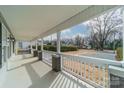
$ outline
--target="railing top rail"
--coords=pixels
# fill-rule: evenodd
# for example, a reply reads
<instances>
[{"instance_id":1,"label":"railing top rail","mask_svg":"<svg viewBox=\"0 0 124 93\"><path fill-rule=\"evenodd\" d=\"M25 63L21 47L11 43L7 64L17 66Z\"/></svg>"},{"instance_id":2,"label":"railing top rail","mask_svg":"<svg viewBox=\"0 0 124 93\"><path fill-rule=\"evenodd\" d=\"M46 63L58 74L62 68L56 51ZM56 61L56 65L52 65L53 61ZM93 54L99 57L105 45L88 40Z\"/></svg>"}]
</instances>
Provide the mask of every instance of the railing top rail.
<instances>
[{"instance_id":1,"label":"railing top rail","mask_svg":"<svg viewBox=\"0 0 124 93\"><path fill-rule=\"evenodd\" d=\"M87 63L91 63L101 65L109 65L122 66L122 62L120 61L111 60L107 59L98 58L86 56L78 55L72 55L61 53L60 52L61 55L69 58L72 57L70 58L74 58L74 60L78 60L78 61ZM57 54L57 52L44 50L42 51L45 52L52 54ZM76 58L77 59L75 59L75 58Z\"/></svg>"},{"instance_id":2,"label":"railing top rail","mask_svg":"<svg viewBox=\"0 0 124 93\"><path fill-rule=\"evenodd\" d=\"M62 56L69 57L67 58L73 57L73 60L78 60L78 61L87 63L91 63L101 65L109 65L122 66L122 62L121 61L117 61L106 59L98 58L86 56L76 55L70 55L62 53L61 54ZM75 58L76 58L77 59L75 59Z\"/></svg>"},{"instance_id":3,"label":"railing top rail","mask_svg":"<svg viewBox=\"0 0 124 93\"><path fill-rule=\"evenodd\" d=\"M57 53L57 52L45 50L42 51L45 52L53 54Z\"/></svg>"}]
</instances>

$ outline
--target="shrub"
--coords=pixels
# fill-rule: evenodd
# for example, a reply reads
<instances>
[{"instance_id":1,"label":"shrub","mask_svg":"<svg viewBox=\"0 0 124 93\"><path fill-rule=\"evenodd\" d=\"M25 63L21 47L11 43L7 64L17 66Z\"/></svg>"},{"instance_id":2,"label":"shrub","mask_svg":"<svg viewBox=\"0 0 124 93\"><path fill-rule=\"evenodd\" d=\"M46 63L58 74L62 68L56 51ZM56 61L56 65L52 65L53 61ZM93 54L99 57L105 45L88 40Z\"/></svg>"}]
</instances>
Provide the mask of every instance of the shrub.
<instances>
[{"instance_id":1,"label":"shrub","mask_svg":"<svg viewBox=\"0 0 124 93\"><path fill-rule=\"evenodd\" d=\"M61 52L73 51L77 51L79 49L77 47L73 46L61 46ZM56 51L55 52L57 51L57 47L52 45L44 45L43 49L44 47L44 50L52 51ZM41 50L41 46L38 46L38 50ZM35 46L33 46L33 49L35 49Z\"/></svg>"},{"instance_id":2,"label":"shrub","mask_svg":"<svg viewBox=\"0 0 124 93\"><path fill-rule=\"evenodd\" d=\"M37 46L32 46L33 49L37 48L35 47Z\"/></svg>"},{"instance_id":3,"label":"shrub","mask_svg":"<svg viewBox=\"0 0 124 93\"><path fill-rule=\"evenodd\" d=\"M120 61L123 59L123 49L124 48L120 47L116 49L116 58L119 62Z\"/></svg>"},{"instance_id":4,"label":"shrub","mask_svg":"<svg viewBox=\"0 0 124 93\"><path fill-rule=\"evenodd\" d=\"M36 47L39 49L37 50L41 50L41 46Z\"/></svg>"},{"instance_id":5,"label":"shrub","mask_svg":"<svg viewBox=\"0 0 124 93\"><path fill-rule=\"evenodd\" d=\"M56 51L56 46L48 45L44 45L44 50L52 51Z\"/></svg>"},{"instance_id":6,"label":"shrub","mask_svg":"<svg viewBox=\"0 0 124 93\"><path fill-rule=\"evenodd\" d=\"M38 50L41 50L41 46L37 46ZM32 46L33 49L36 49L36 46ZM30 46L29 47L30 49Z\"/></svg>"},{"instance_id":7,"label":"shrub","mask_svg":"<svg viewBox=\"0 0 124 93\"><path fill-rule=\"evenodd\" d=\"M73 46L61 46L61 52L72 51L77 51L79 49L77 47Z\"/></svg>"}]
</instances>

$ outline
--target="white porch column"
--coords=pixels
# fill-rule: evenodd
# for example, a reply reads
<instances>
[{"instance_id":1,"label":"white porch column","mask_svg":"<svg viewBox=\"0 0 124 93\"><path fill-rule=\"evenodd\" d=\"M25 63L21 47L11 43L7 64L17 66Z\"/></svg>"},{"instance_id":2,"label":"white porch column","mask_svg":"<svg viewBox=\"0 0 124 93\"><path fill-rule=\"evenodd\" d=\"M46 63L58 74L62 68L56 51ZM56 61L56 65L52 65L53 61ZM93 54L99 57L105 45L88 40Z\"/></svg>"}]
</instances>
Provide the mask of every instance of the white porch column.
<instances>
[{"instance_id":1,"label":"white porch column","mask_svg":"<svg viewBox=\"0 0 124 93\"><path fill-rule=\"evenodd\" d=\"M38 47L37 43L37 39L35 42L35 44L36 48L34 49L38 50L37 45Z\"/></svg>"},{"instance_id":2,"label":"white porch column","mask_svg":"<svg viewBox=\"0 0 124 93\"><path fill-rule=\"evenodd\" d=\"M31 40L30 43L31 54L33 54L33 48Z\"/></svg>"},{"instance_id":3,"label":"white porch column","mask_svg":"<svg viewBox=\"0 0 124 93\"><path fill-rule=\"evenodd\" d=\"M61 46L60 44L61 38L60 39L61 33L62 32L57 32L57 53L60 54L60 50Z\"/></svg>"},{"instance_id":4,"label":"white porch column","mask_svg":"<svg viewBox=\"0 0 124 93\"><path fill-rule=\"evenodd\" d=\"M41 51L43 51L43 38L41 38Z\"/></svg>"},{"instance_id":5,"label":"white porch column","mask_svg":"<svg viewBox=\"0 0 124 93\"><path fill-rule=\"evenodd\" d=\"M15 53L17 56L19 47L18 41L16 41L15 48Z\"/></svg>"}]
</instances>

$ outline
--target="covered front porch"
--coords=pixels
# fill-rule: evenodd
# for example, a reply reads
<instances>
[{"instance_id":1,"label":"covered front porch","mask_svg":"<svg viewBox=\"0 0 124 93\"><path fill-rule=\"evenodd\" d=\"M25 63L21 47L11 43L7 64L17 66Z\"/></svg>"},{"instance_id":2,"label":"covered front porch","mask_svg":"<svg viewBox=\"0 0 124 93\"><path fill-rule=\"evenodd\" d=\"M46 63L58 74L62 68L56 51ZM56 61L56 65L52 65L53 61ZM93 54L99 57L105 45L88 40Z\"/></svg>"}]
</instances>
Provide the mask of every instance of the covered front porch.
<instances>
[{"instance_id":1,"label":"covered front porch","mask_svg":"<svg viewBox=\"0 0 124 93\"><path fill-rule=\"evenodd\" d=\"M120 7L121 6L103 6L105 5L98 6L89 6L58 6L60 7L54 6L12 6L14 7L8 6L1 6L0 11L2 11L2 14L0 14L1 30L1 34L3 30L4 32L8 31L12 34L3 34L7 37L1 41L6 44L0 47L2 61L0 63L1 68L0 73L4 72L4 75L1 74L3 77L1 81L0 87L18 87L29 88L27 87L36 88L72 88L76 88L103 87L123 87L124 85L123 81L124 75L124 62L122 61L119 62L114 60L105 59L86 56L80 55L76 55L70 54L72 55L65 54L61 52L61 31L68 28L95 17L96 16L109 10ZM44 47L43 38L54 33L58 34L57 35L56 48L56 52L47 51L42 48ZM19 46L18 42L21 41L28 41L30 44L29 55L21 52L19 56L18 52L17 54ZM42 47L38 51L38 45ZM40 44L37 42L40 38ZM5 67L5 71L1 71ZM7 20L5 22L4 16ZM11 32L10 27L13 31ZM118 79L117 81L113 79ZM35 49L32 47L35 46ZM7 22L9 25L8 27ZM124 52L124 45L123 50ZM123 14L124 16L124 11Z\"/></svg>"},{"instance_id":2,"label":"covered front porch","mask_svg":"<svg viewBox=\"0 0 124 93\"><path fill-rule=\"evenodd\" d=\"M92 87L92 86L83 81L82 81L68 73L64 71L58 72L53 72L51 66L47 64L43 61L38 60L38 57L34 57L30 54L25 54L23 55L17 55L11 58L9 62L8 61L7 71L3 82L1 86L0 87L7 88L29 88L27 87L32 88L83 88Z\"/></svg>"}]
</instances>

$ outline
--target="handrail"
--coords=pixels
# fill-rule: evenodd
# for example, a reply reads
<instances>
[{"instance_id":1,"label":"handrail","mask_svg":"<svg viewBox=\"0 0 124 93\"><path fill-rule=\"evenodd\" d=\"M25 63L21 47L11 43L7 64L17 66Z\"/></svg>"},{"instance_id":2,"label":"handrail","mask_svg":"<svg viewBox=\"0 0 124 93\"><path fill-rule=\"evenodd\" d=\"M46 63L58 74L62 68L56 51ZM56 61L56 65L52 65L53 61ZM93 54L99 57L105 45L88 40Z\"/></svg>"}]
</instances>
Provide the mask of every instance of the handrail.
<instances>
[{"instance_id":1,"label":"handrail","mask_svg":"<svg viewBox=\"0 0 124 93\"><path fill-rule=\"evenodd\" d=\"M78 60L82 62L82 60L87 63L92 63L102 65L106 64L109 65L120 66L121 67L122 66L122 62L121 61L117 61L106 59L98 58L86 56L74 55L69 55L61 53L62 56L67 56L69 58L70 57L74 57L72 58L77 57L78 59ZM91 60L92 60L92 61L91 62Z\"/></svg>"},{"instance_id":2,"label":"handrail","mask_svg":"<svg viewBox=\"0 0 124 93\"><path fill-rule=\"evenodd\" d=\"M122 67L122 63L124 62L112 60L99 58L91 57L87 56L75 55L70 55L62 53L59 54L63 56L74 57L72 58L77 57L78 59L78 60L82 62L83 61L87 63L91 63L95 64L104 65L104 64L109 65L119 66ZM52 54L57 54L57 52L44 50L42 51L45 52ZM91 60L92 60L92 61L91 62Z\"/></svg>"},{"instance_id":3,"label":"handrail","mask_svg":"<svg viewBox=\"0 0 124 93\"><path fill-rule=\"evenodd\" d=\"M75 55L70 55L62 53L60 53L60 55L70 57L74 57L72 58L77 57L78 59L78 60L82 62L83 61L87 63L92 63L102 65L106 64L107 65L111 65L118 66L122 67L122 63L124 62L112 60L99 58L91 57L87 56ZM44 50L42 51L45 52L52 54L57 54L57 52ZM92 61L91 62L91 60L92 60Z\"/></svg>"},{"instance_id":4,"label":"handrail","mask_svg":"<svg viewBox=\"0 0 124 93\"><path fill-rule=\"evenodd\" d=\"M109 73L109 66L111 66L122 67L122 63L124 62L120 61L117 61L106 59L92 57L86 56L66 54L65 53L61 53L59 54L62 58L62 69L82 80L83 80L92 85L96 87L109 87L110 85L109 80L110 82ZM52 65L51 59L53 54L57 54L57 52L50 51L44 50L43 52L47 54L44 54L44 60L48 61L47 63L51 64Z\"/></svg>"},{"instance_id":5,"label":"handrail","mask_svg":"<svg viewBox=\"0 0 124 93\"><path fill-rule=\"evenodd\" d=\"M52 55L56 53L56 52L44 50L42 51L43 53L43 61L49 65L51 66L52 64Z\"/></svg>"},{"instance_id":6,"label":"handrail","mask_svg":"<svg viewBox=\"0 0 124 93\"><path fill-rule=\"evenodd\" d=\"M53 54L56 54L57 52L45 50L42 51L45 52Z\"/></svg>"}]
</instances>

